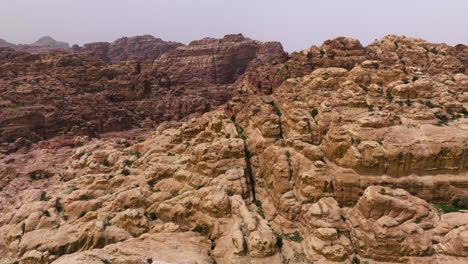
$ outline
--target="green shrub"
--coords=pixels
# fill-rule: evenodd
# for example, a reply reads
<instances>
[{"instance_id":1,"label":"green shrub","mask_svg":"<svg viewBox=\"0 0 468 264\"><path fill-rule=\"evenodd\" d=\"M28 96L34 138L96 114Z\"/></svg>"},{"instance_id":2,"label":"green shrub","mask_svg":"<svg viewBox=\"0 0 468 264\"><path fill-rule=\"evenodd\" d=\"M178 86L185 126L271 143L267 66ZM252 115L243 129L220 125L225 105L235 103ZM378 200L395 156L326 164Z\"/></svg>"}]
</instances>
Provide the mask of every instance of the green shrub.
<instances>
[{"instance_id":1,"label":"green shrub","mask_svg":"<svg viewBox=\"0 0 468 264\"><path fill-rule=\"evenodd\" d=\"M319 113L317 109L312 109L310 113L313 118L315 119L315 118Z\"/></svg>"},{"instance_id":2,"label":"green shrub","mask_svg":"<svg viewBox=\"0 0 468 264\"><path fill-rule=\"evenodd\" d=\"M325 54L325 51L321 49L319 52L320 52L320 58L323 58Z\"/></svg>"},{"instance_id":3,"label":"green shrub","mask_svg":"<svg viewBox=\"0 0 468 264\"><path fill-rule=\"evenodd\" d=\"M68 186L68 190L70 194L71 193L74 191L79 190L79 188L73 185L69 185L71 186Z\"/></svg>"},{"instance_id":4,"label":"green shrub","mask_svg":"<svg viewBox=\"0 0 468 264\"><path fill-rule=\"evenodd\" d=\"M147 217L151 220L153 221L157 219L157 216L155 212L151 212L147 214Z\"/></svg>"},{"instance_id":5,"label":"green shrub","mask_svg":"<svg viewBox=\"0 0 468 264\"><path fill-rule=\"evenodd\" d=\"M429 101L425 101L424 103L427 107L432 108L438 107L437 106L433 104L433 103Z\"/></svg>"},{"instance_id":6,"label":"green shrub","mask_svg":"<svg viewBox=\"0 0 468 264\"><path fill-rule=\"evenodd\" d=\"M360 88L364 90L364 92L368 93L368 89L369 90L366 86L362 85L359 85Z\"/></svg>"},{"instance_id":7,"label":"green shrub","mask_svg":"<svg viewBox=\"0 0 468 264\"><path fill-rule=\"evenodd\" d=\"M139 152L134 152L130 154L133 155L137 157L138 158L139 158L143 155Z\"/></svg>"},{"instance_id":8,"label":"green shrub","mask_svg":"<svg viewBox=\"0 0 468 264\"><path fill-rule=\"evenodd\" d=\"M135 161L129 160L124 160L123 164L125 168L126 167L131 167L134 162Z\"/></svg>"},{"instance_id":9,"label":"green shrub","mask_svg":"<svg viewBox=\"0 0 468 264\"><path fill-rule=\"evenodd\" d=\"M255 203L257 207L257 213L261 216L263 217L261 218L265 218L265 216L262 206L262 202L259 200L255 200Z\"/></svg>"},{"instance_id":10,"label":"green shrub","mask_svg":"<svg viewBox=\"0 0 468 264\"><path fill-rule=\"evenodd\" d=\"M446 213L457 212L463 209L452 205L440 204L433 204L434 207L441 212L445 214Z\"/></svg>"},{"instance_id":11,"label":"green shrub","mask_svg":"<svg viewBox=\"0 0 468 264\"><path fill-rule=\"evenodd\" d=\"M386 95L387 100L390 102L394 101L393 100L393 96L391 92L387 90Z\"/></svg>"},{"instance_id":12,"label":"green shrub","mask_svg":"<svg viewBox=\"0 0 468 264\"><path fill-rule=\"evenodd\" d=\"M280 234L276 233L274 233L276 237L276 246L281 249L283 245L282 236Z\"/></svg>"},{"instance_id":13,"label":"green shrub","mask_svg":"<svg viewBox=\"0 0 468 264\"><path fill-rule=\"evenodd\" d=\"M298 231L294 231L296 232L288 234L283 234L282 237L290 241L297 242L299 243L303 241L303 238Z\"/></svg>"}]
</instances>

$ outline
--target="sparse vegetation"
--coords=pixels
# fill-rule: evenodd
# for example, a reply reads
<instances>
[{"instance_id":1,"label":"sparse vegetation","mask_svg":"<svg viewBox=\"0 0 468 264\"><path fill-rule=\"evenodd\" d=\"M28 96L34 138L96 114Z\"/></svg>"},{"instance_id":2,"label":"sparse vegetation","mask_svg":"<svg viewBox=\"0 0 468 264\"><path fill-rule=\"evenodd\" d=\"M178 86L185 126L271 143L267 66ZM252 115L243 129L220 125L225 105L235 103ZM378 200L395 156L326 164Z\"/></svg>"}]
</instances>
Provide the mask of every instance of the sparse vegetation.
<instances>
[{"instance_id":1,"label":"sparse vegetation","mask_svg":"<svg viewBox=\"0 0 468 264\"><path fill-rule=\"evenodd\" d=\"M319 113L317 109L312 109L310 113L313 118L315 119L315 118Z\"/></svg>"},{"instance_id":2,"label":"sparse vegetation","mask_svg":"<svg viewBox=\"0 0 468 264\"><path fill-rule=\"evenodd\" d=\"M265 216L262 206L262 202L259 200L255 200L255 203L257 207L257 213L261 216L263 217L261 218L265 218Z\"/></svg>"},{"instance_id":3,"label":"sparse vegetation","mask_svg":"<svg viewBox=\"0 0 468 264\"><path fill-rule=\"evenodd\" d=\"M429 101L425 101L424 103L427 107L432 108L438 107L437 106L433 104L433 103Z\"/></svg>"},{"instance_id":4,"label":"sparse vegetation","mask_svg":"<svg viewBox=\"0 0 468 264\"><path fill-rule=\"evenodd\" d=\"M131 167L133 165L134 161L130 160L126 159L128 160L124 160L123 164L125 168L126 167Z\"/></svg>"},{"instance_id":5,"label":"sparse vegetation","mask_svg":"<svg viewBox=\"0 0 468 264\"><path fill-rule=\"evenodd\" d=\"M51 174L50 176L49 172L45 171L46 172L32 172L28 173L28 177L29 176L31 180L36 181L34 180L46 179L50 178Z\"/></svg>"},{"instance_id":6,"label":"sparse vegetation","mask_svg":"<svg viewBox=\"0 0 468 264\"><path fill-rule=\"evenodd\" d=\"M79 188L73 185L71 185L67 187L68 189L68 193L72 193L74 191L79 190Z\"/></svg>"},{"instance_id":7,"label":"sparse vegetation","mask_svg":"<svg viewBox=\"0 0 468 264\"><path fill-rule=\"evenodd\" d=\"M155 212L151 212L147 213L147 211L145 214L149 219L153 221L157 219L157 216Z\"/></svg>"},{"instance_id":8,"label":"sparse vegetation","mask_svg":"<svg viewBox=\"0 0 468 264\"><path fill-rule=\"evenodd\" d=\"M134 152L130 154L133 155L137 157L137 159L141 157L143 155L139 152Z\"/></svg>"},{"instance_id":9,"label":"sparse vegetation","mask_svg":"<svg viewBox=\"0 0 468 264\"><path fill-rule=\"evenodd\" d=\"M434 207L442 213L446 213L457 212L463 209L452 205L442 204L433 204Z\"/></svg>"},{"instance_id":10,"label":"sparse vegetation","mask_svg":"<svg viewBox=\"0 0 468 264\"><path fill-rule=\"evenodd\" d=\"M323 58L325 54L325 51L321 49L319 52L320 52L320 58Z\"/></svg>"},{"instance_id":11,"label":"sparse vegetation","mask_svg":"<svg viewBox=\"0 0 468 264\"><path fill-rule=\"evenodd\" d=\"M63 209L63 205L61 204L59 199L56 199L55 202L55 206L54 204L55 209L57 212L61 212Z\"/></svg>"},{"instance_id":12,"label":"sparse vegetation","mask_svg":"<svg viewBox=\"0 0 468 264\"><path fill-rule=\"evenodd\" d=\"M281 117L282 115L282 113L273 100L271 104L273 107L273 109L275 113L278 117Z\"/></svg>"},{"instance_id":13,"label":"sparse vegetation","mask_svg":"<svg viewBox=\"0 0 468 264\"><path fill-rule=\"evenodd\" d=\"M369 90L368 87L367 87L363 85L359 84L359 86L362 90L363 89L364 92L368 93Z\"/></svg>"},{"instance_id":14,"label":"sparse vegetation","mask_svg":"<svg viewBox=\"0 0 468 264\"><path fill-rule=\"evenodd\" d=\"M283 245L282 236L279 234L275 232L274 235L275 233L276 241L276 246L281 249Z\"/></svg>"},{"instance_id":15,"label":"sparse vegetation","mask_svg":"<svg viewBox=\"0 0 468 264\"><path fill-rule=\"evenodd\" d=\"M122 175L126 176L130 175L130 171L126 168L122 170L121 173Z\"/></svg>"},{"instance_id":16,"label":"sparse vegetation","mask_svg":"<svg viewBox=\"0 0 468 264\"><path fill-rule=\"evenodd\" d=\"M299 243L303 241L303 238L298 231L295 231L295 232L288 234L283 234L281 235L282 237L283 238L290 241Z\"/></svg>"},{"instance_id":17,"label":"sparse vegetation","mask_svg":"<svg viewBox=\"0 0 468 264\"><path fill-rule=\"evenodd\" d=\"M462 107L460 111L460 113L466 116L468 116L468 110L466 108Z\"/></svg>"},{"instance_id":18,"label":"sparse vegetation","mask_svg":"<svg viewBox=\"0 0 468 264\"><path fill-rule=\"evenodd\" d=\"M102 164L103 165L107 167L111 166L110 165L110 163L107 159L103 161Z\"/></svg>"},{"instance_id":19,"label":"sparse vegetation","mask_svg":"<svg viewBox=\"0 0 468 264\"><path fill-rule=\"evenodd\" d=\"M354 256L352 260L352 264L360 264L361 262L359 257L358 256Z\"/></svg>"},{"instance_id":20,"label":"sparse vegetation","mask_svg":"<svg viewBox=\"0 0 468 264\"><path fill-rule=\"evenodd\" d=\"M435 114L435 117L439 119L440 121L439 120L439 125L443 125L448 123L449 120L448 119L445 115L439 114Z\"/></svg>"},{"instance_id":21,"label":"sparse vegetation","mask_svg":"<svg viewBox=\"0 0 468 264\"><path fill-rule=\"evenodd\" d=\"M386 96L387 101L392 102L393 101L393 97L392 93L388 90L387 89Z\"/></svg>"}]
</instances>

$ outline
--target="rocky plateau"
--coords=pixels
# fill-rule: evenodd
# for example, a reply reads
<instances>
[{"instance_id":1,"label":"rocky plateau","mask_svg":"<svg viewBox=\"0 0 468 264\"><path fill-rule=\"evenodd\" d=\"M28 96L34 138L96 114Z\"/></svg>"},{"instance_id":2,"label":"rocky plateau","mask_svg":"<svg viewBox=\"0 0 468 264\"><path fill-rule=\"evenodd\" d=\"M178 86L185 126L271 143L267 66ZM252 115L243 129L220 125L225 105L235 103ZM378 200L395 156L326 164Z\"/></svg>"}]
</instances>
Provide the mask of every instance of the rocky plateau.
<instances>
[{"instance_id":1,"label":"rocky plateau","mask_svg":"<svg viewBox=\"0 0 468 264\"><path fill-rule=\"evenodd\" d=\"M257 42L239 34L216 39L206 38L185 44L164 41L149 35L119 39L111 43L94 43L32 53L0 41L0 93L0 264L83 264L216 263L220 264L323 263L363 264L386 263L468 263L468 46L461 44L454 47L391 34L364 47L358 40L342 37L326 41L321 45L288 54L278 42Z\"/></svg>"}]
</instances>

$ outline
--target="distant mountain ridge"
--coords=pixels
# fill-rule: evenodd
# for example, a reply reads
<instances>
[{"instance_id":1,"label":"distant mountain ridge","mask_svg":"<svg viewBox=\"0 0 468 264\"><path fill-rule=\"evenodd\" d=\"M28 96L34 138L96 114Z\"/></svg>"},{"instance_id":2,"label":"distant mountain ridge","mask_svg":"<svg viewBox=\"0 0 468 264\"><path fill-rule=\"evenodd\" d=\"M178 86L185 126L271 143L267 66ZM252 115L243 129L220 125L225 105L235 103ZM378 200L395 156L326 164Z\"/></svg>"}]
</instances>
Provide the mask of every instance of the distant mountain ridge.
<instances>
[{"instance_id":1,"label":"distant mountain ridge","mask_svg":"<svg viewBox=\"0 0 468 264\"><path fill-rule=\"evenodd\" d=\"M69 49L70 45L66 42L58 41L49 36L43 36L36 41L30 44L15 44L5 41L7 40L0 39L0 47L8 47L13 48L18 50L27 51L32 53L36 53L45 52L50 50L65 49Z\"/></svg>"}]
</instances>

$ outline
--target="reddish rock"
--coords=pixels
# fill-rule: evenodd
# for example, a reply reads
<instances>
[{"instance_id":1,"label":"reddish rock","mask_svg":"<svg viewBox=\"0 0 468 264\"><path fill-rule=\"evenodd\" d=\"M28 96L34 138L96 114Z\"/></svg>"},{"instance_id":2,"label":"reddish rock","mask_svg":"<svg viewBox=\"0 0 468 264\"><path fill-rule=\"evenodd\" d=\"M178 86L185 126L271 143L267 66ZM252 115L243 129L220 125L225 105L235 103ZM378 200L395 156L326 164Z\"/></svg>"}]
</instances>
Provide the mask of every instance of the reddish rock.
<instances>
[{"instance_id":1,"label":"reddish rock","mask_svg":"<svg viewBox=\"0 0 468 264\"><path fill-rule=\"evenodd\" d=\"M96 136L103 132L118 131L144 125L155 125L163 121L178 120L208 111L230 99L234 91L234 84L247 68L261 63L270 61L283 52L280 43L263 43L245 38L240 35L234 35L219 39L205 39L180 47L165 54L152 65L144 62L131 62L109 65L86 52L72 53L62 51L36 55L7 48L0 48L0 92L2 96L0 112L0 143L4 143L1 152L11 152L21 147L13 143L19 138L24 138L33 142L63 134ZM111 44L106 56L111 56L112 60L141 59L157 56L167 48L161 40L148 36L125 38ZM159 44L147 49L144 45L150 45L151 41ZM139 41L147 42L142 46L136 43ZM179 45L171 42L168 46ZM116 53L122 57L113 57Z\"/></svg>"},{"instance_id":2,"label":"reddish rock","mask_svg":"<svg viewBox=\"0 0 468 264\"><path fill-rule=\"evenodd\" d=\"M82 47L75 45L71 48L76 52L80 52L99 57L108 63L115 63L130 60L134 60L152 62L164 53L183 45L181 43L173 42L167 42L149 35L142 35L144 36L126 37L118 39L111 43L105 42L98 42L86 44Z\"/></svg>"}]
</instances>

